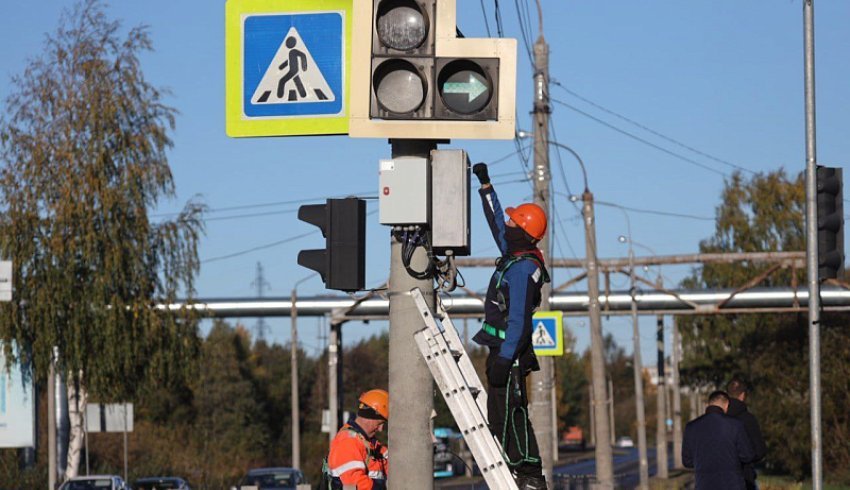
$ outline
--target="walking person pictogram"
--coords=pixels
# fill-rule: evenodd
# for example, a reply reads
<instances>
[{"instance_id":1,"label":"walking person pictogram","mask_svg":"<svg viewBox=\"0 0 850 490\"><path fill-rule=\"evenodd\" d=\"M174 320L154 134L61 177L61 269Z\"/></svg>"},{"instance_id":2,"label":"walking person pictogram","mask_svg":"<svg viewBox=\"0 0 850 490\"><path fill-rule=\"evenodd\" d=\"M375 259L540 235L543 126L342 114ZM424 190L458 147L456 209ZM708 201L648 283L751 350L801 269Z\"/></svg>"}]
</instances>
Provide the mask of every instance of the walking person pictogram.
<instances>
[{"instance_id":1,"label":"walking person pictogram","mask_svg":"<svg viewBox=\"0 0 850 490\"><path fill-rule=\"evenodd\" d=\"M251 104L292 104L299 105L303 103L324 102L331 102L337 99L323 75L320 66L315 60L307 44L299 34L295 27L291 27L287 34L282 38L276 53L269 63L253 94Z\"/></svg>"},{"instance_id":2,"label":"walking person pictogram","mask_svg":"<svg viewBox=\"0 0 850 490\"><path fill-rule=\"evenodd\" d=\"M306 97L307 93L299 75L299 60L300 62L300 71L307 71L307 58L304 52L295 48L297 41L294 37L288 37L285 41L286 48L289 48L288 59L278 66L279 70L284 70L288 65L289 69L279 82L277 89L277 95L279 99L283 98L286 84L290 81L294 83L301 98ZM295 92L291 90L289 96L289 100L296 100Z\"/></svg>"}]
</instances>

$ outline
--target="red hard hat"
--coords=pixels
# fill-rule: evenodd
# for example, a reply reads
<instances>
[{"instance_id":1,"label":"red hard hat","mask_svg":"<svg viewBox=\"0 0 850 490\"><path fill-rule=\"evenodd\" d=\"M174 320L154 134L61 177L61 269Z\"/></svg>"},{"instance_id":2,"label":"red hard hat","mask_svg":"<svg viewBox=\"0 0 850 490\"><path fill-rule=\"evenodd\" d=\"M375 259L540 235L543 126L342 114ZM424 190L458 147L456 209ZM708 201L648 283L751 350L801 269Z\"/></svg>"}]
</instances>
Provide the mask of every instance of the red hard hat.
<instances>
[{"instance_id":1,"label":"red hard hat","mask_svg":"<svg viewBox=\"0 0 850 490\"><path fill-rule=\"evenodd\" d=\"M387 421L389 418L389 396L387 391L380 389L372 389L360 395L359 400L360 404L367 406L375 411Z\"/></svg>"},{"instance_id":2,"label":"red hard hat","mask_svg":"<svg viewBox=\"0 0 850 490\"><path fill-rule=\"evenodd\" d=\"M547 226L547 219L546 214L543 208L533 203L524 203L515 208L509 206L505 212L515 223L529 235L536 240L542 239L546 232Z\"/></svg>"}]
</instances>

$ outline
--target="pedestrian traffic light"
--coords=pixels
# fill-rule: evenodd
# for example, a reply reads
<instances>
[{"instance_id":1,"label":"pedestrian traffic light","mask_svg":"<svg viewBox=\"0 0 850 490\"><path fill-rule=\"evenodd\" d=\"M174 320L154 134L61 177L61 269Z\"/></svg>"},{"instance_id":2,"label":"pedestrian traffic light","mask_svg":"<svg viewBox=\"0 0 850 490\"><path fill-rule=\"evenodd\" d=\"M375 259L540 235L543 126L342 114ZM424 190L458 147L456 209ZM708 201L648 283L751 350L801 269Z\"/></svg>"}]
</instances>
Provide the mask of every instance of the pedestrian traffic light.
<instances>
[{"instance_id":1,"label":"pedestrian traffic light","mask_svg":"<svg viewBox=\"0 0 850 490\"><path fill-rule=\"evenodd\" d=\"M355 3L352 56L350 136L357 137L432 139L470 138L475 139L513 139L515 130L516 39L470 39L459 37L456 25L456 0L367 0Z\"/></svg>"},{"instance_id":2,"label":"pedestrian traffic light","mask_svg":"<svg viewBox=\"0 0 850 490\"><path fill-rule=\"evenodd\" d=\"M820 280L839 278L843 272L844 247L843 228L843 198L842 169L817 166L817 216L818 238L818 276Z\"/></svg>"},{"instance_id":3,"label":"pedestrian traffic light","mask_svg":"<svg viewBox=\"0 0 850 490\"><path fill-rule=\"evenodd\" d=\"M365 201L361 199L349 198L345 199L328 199L325 204L301 206L298 211L299 220L318 226L326 240L326 249L303 250L298 253L298 264L318 272L328 289L347 291L358 291L364 289L365 283Z\"/></svg>"}]
</instances>

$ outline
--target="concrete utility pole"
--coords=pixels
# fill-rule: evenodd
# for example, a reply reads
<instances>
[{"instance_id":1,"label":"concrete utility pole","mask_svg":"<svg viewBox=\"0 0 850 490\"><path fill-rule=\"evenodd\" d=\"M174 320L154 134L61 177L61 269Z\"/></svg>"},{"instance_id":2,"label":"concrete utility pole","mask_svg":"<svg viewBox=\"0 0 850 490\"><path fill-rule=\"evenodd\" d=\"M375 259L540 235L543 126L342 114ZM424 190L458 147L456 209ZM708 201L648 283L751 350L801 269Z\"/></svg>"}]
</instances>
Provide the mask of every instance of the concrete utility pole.
<instances>
[{"instance_id":1,"label":"concrete utility pole","mask_svg":"<svg viewBox=\"0 0 850 490\"><path fill-rule=\"evenodd\" d=\"M589 310L591 337L591 360L593 393L598 394L605 393L605 368L599 299L599 283L597 262L595 224L593 205L593 196L585 184L585 190L582 196L586 244L587 277L589 300ZM604 400L598 397L593 400L593 409L596 428L595 439L597 443L595 447L597 489L614 489L612 446L606 442L610 440L610 429Z\"/></svg>"},{"instance_id":2,"label":"concrete utility pole","mask_svg":"<svg viewBox=\"0 0 850 490\"><path fill-rule=\"evenodd\" d=\"M596 432L595 423L595 412L594 407L595 405L594 400L593 385L592 383L588 385L589 399L589 411L590 437L590 445L596 447L596 441L595 436Z\"/></svg>"},{"instance_id":3,"label":"concrete utility pole","mask_svg":"<svg viewBox=\"0 0 850 490\"><path fill-rule=\"evenodd\" d=\"M663 315L657 315L657 322L656 336L657 346L657 394L656 401L657 405L656 416L657 421L656 428L656 463L657 469L656 476L660 478L668 478L667 434L666 425L666 389L665 366L664 343L664 319ZM661 277L659 275L658 282L658 286L662 287Z\"/></svg>"},{"instance_id":4,"label":"concrete utility pole","mask_svg":"<svg viewBox=\"0 0 850 490\"><path fill-rule=\"evenodd\" d=\"M607 407L609 416L610 424L610 442L611 446L614 446L616 442L616 423L614 415L615 399L614 393L613 382L612 378L609 376L607 379L607 384L608 390Z\"/></svg>"},{"instance_id":5,"label":"concrete utility pole","mask_svg":"<svg viewBox=\"0 0 850 490\"><path fill-rule=\"evenodd\" d=\"M639 475L640 479L639 488L647 490L649 481L648 468L645 411L642 372L642 362L641 357L639 324L637 312L636 289L636 280L634 266L634 254L630 228L629 230L628 245L629 243L630 277L631 313L633 329L633 366L635 389L635 397L637 421L639 464Z\"/></svg>"},{"instance_id":6,"label":"concrete utility pole","mask_svg":"<svg viewBox=\"0 0 850 490\"><path fill-rule=\"evenodd\" d=\"M549 147L549 119L550 109L549 102L548 45L543 37L541 20L540 35L534 45L535 67L534 82L534 166L534 202L544 209L551 223L550 176ZM539 357L540 371L532 373L532 404L531 417L541 457L544 476L551 487L553 483L553 464L557 454L552 452L554 443L552 390L554 386L554 363L551 357ZM549 265L551 257L551 231L554 227L550 226L550 231L545 234L539 245L544 257L544 262ZM543 312L548 310L551 284L544 284L540 308Z\"/></svg>"},{"instance_id":7,"label":"concrete utility pole","mask_svg":"<svg viewBox=\"0 0 850 490\"><path fill-rule=\"evenodd\" d=\"M433 404L434 389L430 372L414 342L414 332L421 328L422 320L409 292L412 288L420 288L432 312L434 308L433 278L417 279L409 275L402 262L402 243L392 234L391 243L391 269L388 287L390 328L389 333L389 386L391 421L388 432L388 446L392 452L393 467L405 472L394 471L389 473L388 488L433 489L433 448L429 425ZM393 158L412 156L430 159L430 151L436 148L435 141L419 140L391 140ZM430 260L422 247L417 247L409 264L414 270L425 271Z\"/></svg>"},{"instance_id":8,"label":"concrete utility pole","mask_svg":"<svg viewBox=\"0 0 850 490\"><path fill-rule=\"evenodd\" d=\"M821 396L820 353L820 289L818 269L817 188L815 93L814 24L813 0L803 0L804 30L805 104L806 152L806 252L808 290L809 294L808 301L810 379L812 462L812 480L813 490L820 490L822 485Z\"/></svg>"},{"instance_id":9,"label":"concrete utility pole","mask_svg":"<svg viewBox=\"0 0 850 490\"><path fill-rule=\"evenodd\" d=\"M341 398L341 392L339 389L340 381L342 378L342 340L341 323L333 321L331 323L328 345L328 390L329 412L329 441L333 440L342 423Z\"/></svg>"},{"instance_id":10,"label":"concrete utility pole","mask_svg":"<svg viewBox=\"0 0 850 490\"><path fill-rule=\"evenodd\" d=\"M682 448L682 434L681 391L679 373L679 365L681 353L680 337L677 317L674 317L672 332L672 356L671 360L672 382L672 394L673 442L674 468L679 469L683 468L681 452Z\"/></svg>"},{"instance_id":11,"label":"concrete utility pole","mask_svg":"<svg viewBox=\"0 0 850 490\"><path fill-rule=\"evenodd\" d=\"M297 290L293 287L291 295L291 340L290 344L291 364L291 419L292 441L292 466L296 469L300 469L300 418L298 372L298 345L297 322Z\"/></svg>"}]
</instances>

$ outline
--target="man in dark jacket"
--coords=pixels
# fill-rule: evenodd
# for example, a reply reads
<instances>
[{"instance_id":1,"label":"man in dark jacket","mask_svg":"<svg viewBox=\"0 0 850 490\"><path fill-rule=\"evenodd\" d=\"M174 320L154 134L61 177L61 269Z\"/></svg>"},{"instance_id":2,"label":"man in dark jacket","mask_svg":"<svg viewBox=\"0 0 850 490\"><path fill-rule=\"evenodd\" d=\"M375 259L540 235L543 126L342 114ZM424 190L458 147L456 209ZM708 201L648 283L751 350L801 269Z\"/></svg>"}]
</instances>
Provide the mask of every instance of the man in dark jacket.
<instances>
[{"instance_id":1,"label":"man in dark jacket","mask_svg":"<svg viewBox=\"0 0 850 490\"><path fill-rule=\"evenodd\" d=\"M762 460L766 454L766 446L757 420L753 414L749 412L745 402L748 392L748 385L742 377L736 375L731 379L727 385L727 392L730 398L729 406L727 411L727 415L735 418L742 422L754 452L754 458L752 462L748 463L743 466L743 472L747 490L757 490L756 481L757 475L754 466L754 464Z\"/></svg>"},{"instance_id":2,"label":"man in dark jacket","mask_svg":"<svg viewBox=\"0 0 850 490\"><path fill-rule=\"evenodd\" d=\"M754 458L754 453L742 423L736 419L724 415L729 403L729 396L724 391L714 391L709 397L705 414L687 424L682 448L682 459L685 467L695 469L696 481L696 490L746 490L741 464L750 463Z\"/></svg>"},{"instance_id":3,"label":"man in dark jacket","mask_svg":"<svg viewBox=\"0 0 850 490\"><path fill-rule=\"evenodd\" d=\"M522 490L547 489L543 474L539 450L527 410L528 401L525 379L531 371L540 370L532 345L532 314L541 302L541 287L549 280L542 254L535 244L545 235L547 224L545 212L537 205L528 203L503 211L494 189L490 183L486 164L478 163L472 169L481 184L480 191L485 216L501 255L496 270L491 278L485 300L485 320L482 329L472 338L478 344L488 346L490 351L486 363L486 372L488 384L488 420L491 431L501 444L508 463L514 473L518 487Z\"/></svg>"}]
</instances>

